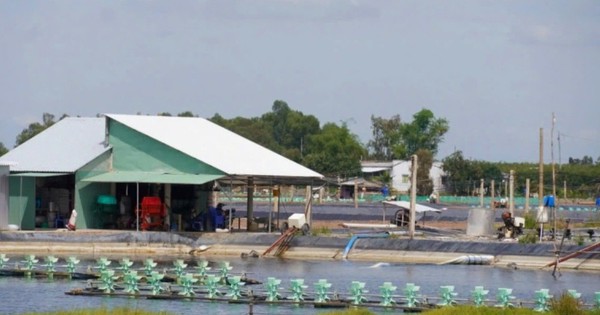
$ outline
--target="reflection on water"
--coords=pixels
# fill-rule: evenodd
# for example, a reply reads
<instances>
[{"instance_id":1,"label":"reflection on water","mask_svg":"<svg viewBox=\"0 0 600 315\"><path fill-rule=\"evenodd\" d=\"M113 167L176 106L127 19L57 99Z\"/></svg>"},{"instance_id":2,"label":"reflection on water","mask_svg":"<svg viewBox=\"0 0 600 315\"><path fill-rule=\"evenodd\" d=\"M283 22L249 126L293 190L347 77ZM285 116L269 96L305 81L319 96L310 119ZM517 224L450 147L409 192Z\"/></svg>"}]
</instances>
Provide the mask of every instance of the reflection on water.
<instances>
[{"instance_id":1,"label":"reflection on water","mask_svg":"<svg viewBox=\"0 0 600 315\"><path fill-rule=\"evenodd\" d=\"M349 290L351 281L365 282L369 294L379 295L379 286L388 281L399 287L396 294L402 295L402 288L409 282L420 286L422 295L434 297L438 296L439 287L445 285L454 285L459 298L468 299L474 287L481 285L490 290L489 298L494 300L498 288L512 288L514 297L525 300L533 300L535 291L546 287L556 296L569 289L574 289L581 293L584 300L591 302L594 292L598 290L597 274L570 272L564 272L557 281L551 275L551 271L527 270L517 270L479 266L449 265L444 266L428 265L381 264L347 261L306 261L265 258L257 259L234 259L228 257L221 260L230 261L233 274L247 273L249 278L265 281L267 277L274 277L282 280L281 293L290 288L290 279L302 278L308 286L307 291L312 292L314 283L321 279L327 279L332 285L331 291L337 291L343 297ZM125 306L153 310L164 310L179 314L197 314L203 312L210 314L248 314L248 306L215 302L150 300L109 297L94 297L68 296L63 293L72 289L86 287L86 281L70 281L0 277L0 314L20 314L25 312L59 310L78 308L105 307L109 308ZM316 314L321 312L310 307L274 306L256 305L254 309L255 314ZM171 261L163 261L157 270L172 268ZM89 265L95 265L95 261L80 262L81 272ZM212 272L216 272L219 260L211 259ZM186 260L191 273L195 263L189 256ZM135 261L134 268L141 268L143 259ZM116 268L119 264L119 259L115 258L110 267ZM263 291L263 285L253 286L256 291Z\"/></svg>"}]
</instances>

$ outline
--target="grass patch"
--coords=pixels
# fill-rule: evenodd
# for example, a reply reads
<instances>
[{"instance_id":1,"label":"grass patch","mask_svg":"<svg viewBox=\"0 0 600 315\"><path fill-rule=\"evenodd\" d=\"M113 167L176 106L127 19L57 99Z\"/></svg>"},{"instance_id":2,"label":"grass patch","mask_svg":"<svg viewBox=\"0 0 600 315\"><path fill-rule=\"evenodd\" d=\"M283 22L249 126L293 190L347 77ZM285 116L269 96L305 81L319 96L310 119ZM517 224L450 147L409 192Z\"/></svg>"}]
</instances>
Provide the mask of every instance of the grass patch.
<instances>
[{"instance_id":1,"label":"grass patch","mask_svg":"<svg viewBox=\"0 0 600 315\"><path fill-rule=\"evenodd\" d=\"M504 309L500 308L485 306L487 307L478 307L470 305L461 305L457 306L447 307L423 312L422 314L431 315L462 315L466 314L473 315L528 315L541 314L532 309L524 308L508 308Z\"/></svg>"},{"instance_id":2,"label":"grass patch","mask_svg":"<svg viewBox=\"0 0 600 315\"><path fill-rule=\"evenodd\" d=\"M155 312L157 311L149 311L141 309L136 309L121 307L119 308L111 308L113 309L105 308L83 309L77 309L65 311L42 312L38 312L26 313L22 315L174 315L174 313L163 311Z\"/></svg>"},{"instance_id":3,"label":"grass patch","mask_svg":"<svg viewBox=\"0 0 600 315\"><path fill-rule=\"evenodd\" d=\"M580 301L579 301L567 293L563 293L558 299L554 298L551 302L551 308L552 312L556 314L567 315L583 315L587 313L583 310L582 310Z\"/></svg>"},{"instance_id":4,"label":"grass patch","mask_svg":"<svg viewBox=\"0 0 600 315\"><path fill-rule=\"evenodd\" d=\"M318 313L321 315L375 315L375 313L367 309L363 308L349 308L351 309L340 310L327 312L323 313Z\"/></svg>"},{"instance_id":5,"label":"grass patch","mask_svg":"<svg viewBox=\"0 0 600 315\"><path fill-rule=\"evenodd\" d=\"M518 242L521 244L534 244L538 241L539 237L536 232L528 232L528 233L520 237L519 236Z\"/></svg>"},{"instance_id":6,"label":"grass patch","mask_svg":"<svg viewBox=\"0 0 600 315\"><path fill-rule=\"evenodd\" d=\"M462 315L466 314L473 315L536 315L541 313L536 311L531 308L501 308L490 306L485 306L479 307L472 305L458 305L439 308L422 312L421 314L428 315ZM600 309L596 309L588 310L583 308L581 301L576 299L567 292L554 299L550 300L550 311L542 314L553 315L600 315ZM321 315L375 315L375 313L367 309L361 308L351 308L353 309L339 310L330 312L318 313Z\"/></svg>"},{"instance_id":7,"label":"grass patch","mask_svg":"<svg viewBox=\"0 0 600 315\"><path fill-rule=\"evenodd\" d=\"M327 236L332 234L332 232L330 228L325 226L321 226L323 227L318 227L311 230L311 235L316 236L325 235Z\"/></svg>"},{"instance_id":8,"label":"grass patch","mask_svg":"<svg viewBox=\"0 0 600 315\"><path fill-rule=\"evenodd\" d=\"M462 314L477 315L532 315L541 313L535 311L531 308L509 308L505 309L489 306L479 307L468 305L461 305L459 306L446 307L423 312L422 314L429 315L462 315ZM583 308L581 302L565 291L560 297L552 299L550 303L550 311L543 314L554 315L600 315L600 309L587 310Z\"/></svg>"},{"instance_id":9,"label":"grass patch","mask_svg":"<svg viewBox=\"0 0 600 315\"><path fill-rule=\"evenodd\" d=\"M539 226L538 225L536 221L536 214L532 211L525 213L524 218L525 220L524 229L535 229Z\"/></svg>"}]
</instances>

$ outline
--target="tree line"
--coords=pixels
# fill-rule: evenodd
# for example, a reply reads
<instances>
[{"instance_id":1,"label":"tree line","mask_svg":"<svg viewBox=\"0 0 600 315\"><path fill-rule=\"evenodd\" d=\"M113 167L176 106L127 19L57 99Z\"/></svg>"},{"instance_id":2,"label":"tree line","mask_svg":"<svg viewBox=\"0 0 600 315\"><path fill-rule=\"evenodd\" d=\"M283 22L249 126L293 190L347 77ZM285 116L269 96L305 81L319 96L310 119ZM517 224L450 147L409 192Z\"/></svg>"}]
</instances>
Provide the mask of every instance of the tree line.
<instances>
[{"instance_id":1,"label":"tree line","mask_svg":"<svg viewBox=\"0 0 600 315\"><path fill-rule=\"evenodd\" d=\"M372 138L364 145L357 136L351 132L345 122L338 124L330 122L322 124L316 117L291 108L285 101L275 100L270 111L257 117L236 117L227 119L217 113L207 119L244 137L328 177L344 179L361 175L361 160L389 161L394 160L408 160L411 155L417 155L419 163L417 174L419 186L418 193L424 195L431 193L432 184L428 174L440 145L449 129L449 124L446 118L437 118L431 110L424 108L413 115L411 121L403 121L399 115L394 115L388 118L384 117L371 116ZM538 165L530 163L516 164L465 160L460 150L442 159L447 176L444 178L448 193L459 195L469 194L473 189L474 182L478 186L481 179L500 181L504 178L510 169L515 169L519 177L524 176L536 180L537 176L530 176ZM596 184L594 178L600 178L600 158L594 163L590 163L591 158L586 156L582 159L569 158L569 164L562 166L558 178L569 181L569 187L578 187L576 190L592 192ZM44 112L41 122L33 122L17 136L15 147L56 123L55 116ZM181 117L199 117L190 110L175 115ZM378 178L381 182L388 183L392 180L388 173ZM0 156L8 150L0 142ZM168 112L156 113L162 116L174 116ZM59 120L69 115L63 114Z\"/></svg>"},{"instance_id":2,"label":"tree line","mask_svg":"<svg viewBox=\"0 0 600 315\"><path fill-rule=\"evenodd\" d=\"M524 196L526 189L526 180L530 179L530 194L537 194L539 190L539 163L496 163L464 159L462 151L457 151L442 160L446 175L444 183L448 193L456 195L472 195L477 193L480 186L481 178L485 181L484 188L488 192L491 188L491 181L495 181L496 189L496 194L502 194L506 197L506 189L501 187L509 181L510 170L514 170L514 191L517 196ZM592 198L600 196L600 162L585 164L570 162L568 164L554 165L554 181L552 177L553 164L543 164L543 187L544 195L551 194L554 190L559 198Z\"/></svg>"}]
</instances>

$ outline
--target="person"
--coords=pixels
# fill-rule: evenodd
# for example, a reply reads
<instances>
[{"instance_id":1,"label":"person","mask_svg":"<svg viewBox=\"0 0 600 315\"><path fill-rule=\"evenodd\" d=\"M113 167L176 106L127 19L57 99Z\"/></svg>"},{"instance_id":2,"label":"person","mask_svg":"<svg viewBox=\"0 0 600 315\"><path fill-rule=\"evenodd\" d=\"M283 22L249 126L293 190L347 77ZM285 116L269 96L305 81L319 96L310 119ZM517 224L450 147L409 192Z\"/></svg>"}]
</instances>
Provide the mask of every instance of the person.
<instances>
[{"instance_id":1,"label":"person","mask_svg":"<svg viewBox=\"0 0 600 315\"><path fill-rule=\"evenodd\" d=\"M520 223L518 227L515 223L515 219L509 211L504 211L501 216L504 224L504 228L499 228L504 230L503 236L506 237L515 238L519 235L523 234L522 228L524 227Z\"/></svg>"},{"instance_id":2,"label":"person","mask_svg":"<svg viewBox=\"0 0 600 315\"><path fill-rule=\"evenodd\" d=\"M513 220L511 213L508 211L506 211L502 213L502 219L506 227L510 229L514 226L514 218Z\"/></svg>"},{"instance_id":3,"label":"person","mask_svg":"<svg viewBox=\"0 0 600 315\"><path fill-rule=\"evenodd\" d=\"M223 209L224 205L223 203L218 203L216 207L217 213L219 215L225 216L226 214L225 215L225 210Z\"/></svg>"},{"instance_id":4,"label":"person","mask_svg":"<svg viewBox=\"0 0 600 315\"><path fill-rule=\"evenodd\" d=\"M218 203L216 209L216 213L221 216L223 216L226 227L227 226L229 222L229 217L230 215L235 213L235 209L224 209L225 204L221 203Z\"/></svg>"},{"instance_id":5,"label":"person","mask_svg":"<svg viewBox=\"0 0 600 315\"><path fill-rule=\"evenodd\" d=\"M69 231L75 231L76 229L76 223L77 213L75 209L74 208L66 226Z\"/></svg>"},{"instance_id":6,"label":"person","mask_svg":"<svg viewBox=\"0 0 600 315\"><path fill-rule=\"evenodd\" d=\"M389 190L387 185L385 185L381 188L382 196L385 198L387 198L389 194Z\"/></svg>"},{"instance_id":7,"label":"person","mask_svg":"<svg viewBox=\"0 0 600 315\"><path fill-rule=\"evenodd\" d=\"M506 204L507 202L506 198L502 197L501 197L499 201L493 201L493 207L496 208L506 208Z\"/></svg>"},{"instance_id":8,"label":"person","mask_svg":"<svg viewBox=\"0 0 600 315\"><path fill-rule=\"evenodd\" d=\"M432 192L432 193L429 198L429 202L435 204L437 202L437 198L435 192Z\"/></svg>"}]
</instances>

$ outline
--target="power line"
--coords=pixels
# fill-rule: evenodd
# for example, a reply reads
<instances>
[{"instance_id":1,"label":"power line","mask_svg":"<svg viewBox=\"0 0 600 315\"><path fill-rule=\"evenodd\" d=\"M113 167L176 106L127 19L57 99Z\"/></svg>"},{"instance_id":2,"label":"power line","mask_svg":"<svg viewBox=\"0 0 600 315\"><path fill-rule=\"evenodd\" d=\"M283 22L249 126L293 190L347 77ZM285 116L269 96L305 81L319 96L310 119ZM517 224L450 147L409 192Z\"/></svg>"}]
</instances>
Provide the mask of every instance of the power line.
<instances>
[{"instance_id":1,"label":"power line","mask_svg":"<svg viewBox=\"0 0 600 315\"><path fill-rule=\"evenodd\" d=\"M597 140L595 140L582 137L567 135L569 134L561 133L560 132L558 133L559 137L561 136L570 138L575 139L583 140L593 142Z\"/></svg>"}]
</instances>

